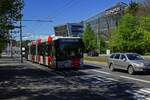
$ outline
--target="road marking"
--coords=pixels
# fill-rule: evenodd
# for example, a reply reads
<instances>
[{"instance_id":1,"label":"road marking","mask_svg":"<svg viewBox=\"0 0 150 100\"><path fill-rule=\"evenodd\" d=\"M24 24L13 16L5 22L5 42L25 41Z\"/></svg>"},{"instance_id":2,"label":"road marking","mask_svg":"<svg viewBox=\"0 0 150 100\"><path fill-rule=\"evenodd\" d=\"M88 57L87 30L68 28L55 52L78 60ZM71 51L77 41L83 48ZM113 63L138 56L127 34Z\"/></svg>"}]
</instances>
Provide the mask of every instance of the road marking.
<instances>
[{"instance_id":1,"label":"road marking","mask_svg":"<svg viewBox=\"0 0 150 100\"><path fill-rule=\"evenodd\" d=\"M142 99L146 97L142 94L139 94L139 92L134 90L126 90L125 92L133 95L134 98L138 100L142 100L144 100ZM139 98L140 99L138 99L138 98Z\"/></svg>"},{"instance_id":2,"label":"road marking","mask_svg":"<svg viewBox=\"0 0 150 100\"><path fill-rule=\"evenodd\" d=\"M119 82L119 80L111 78L106 78L106 79Z\"/></svg>"},{"instance_id":3,"label":"road marking","mask_svg":"<svg viewBox=\"0 0 150 100\"><path fill-rule=\"evenodd\" d=\"M112 74L107 72L96 70L91 70L93 71L104 74L110 75ZM113 81L119 82L119 80L112 78L106 78L105 76L105 79Z\"/></svg>"},{"instance_id":4,"label":"road marking","mask_svg":"<svg viewBox=\"0 0 150 100\"><path fill-rule=\"evenodd\" d=\"M91 70L93 71L105 74L110 75L112 74L107 72L96 70Z\"/></svg>"},{"instance_id":5,"label":"road marking","mask_svg":"<svg viewBox=\"0 0 150 100\"><path fill-rule=\"evenodd\" d=\"M126 90L127 93L133 94L135 99L140 100L150 100L150 89L148 88L143 88L139 89L131 90ZM149 90L149 91L148 92L148 90Z\"/></svg>"},{"instance_id":6,"label":"road marking","mask_svg":"<svg viewBox=\"0 0 150 100\"><path fill-rule=\"evenodd\" d=\"M140 91L150 94L150 91L146 89L140 89Z\"/></svg>"},{"instance_id":7,"label":"road marking","mask_svg":"<svg viewBox=\"0 0 150 100\"><path fill-rule=\"evenodd\" d=\"M150 81L139 79L130 77L124 76L119 76L119 77L127 79L133 80L146 83L150 83ZM91 70L97 72L104 74L110 75L112 74L107 72L96 70ZM116 81L117 81L117 80L116 79Z\"/></svg>"},{"instance_id":8,"label":"road marking","mask_svg":"<svg viewBox=\"0 0 150 100\"><path fill-rule=\"evenodd\" d=\"M150 91L150 88L146 88L146 90Z\"/></svg>"},{"instance_id":9,"label":"road marking","mask_svg":"<svg viewBox=\"0 0 150 100\"><path fill-rule=\"evenodd\" d=\"M129 77L125 76L121 76L119 77L124 78L137 81L146 83L150 83L150 81L140 79Z\"/></svg>"}]
</instances>

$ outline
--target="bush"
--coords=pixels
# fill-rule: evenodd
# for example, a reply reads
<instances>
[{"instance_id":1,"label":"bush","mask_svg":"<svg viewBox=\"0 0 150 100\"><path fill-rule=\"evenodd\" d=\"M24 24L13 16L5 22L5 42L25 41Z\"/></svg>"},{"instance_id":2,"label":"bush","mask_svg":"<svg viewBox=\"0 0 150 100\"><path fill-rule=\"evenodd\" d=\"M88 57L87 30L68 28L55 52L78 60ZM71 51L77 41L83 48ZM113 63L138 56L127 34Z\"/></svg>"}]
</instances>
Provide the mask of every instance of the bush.
<instances>
[{"instance_id":1,"label":"bush","mask_svg":"<svg viewBox=\"0 0 150 100\"><path fill-rule=\"evenodd\" d=\"M150 56L150 53L146 53L143 55Z\"/></svg>"}]
</instances>

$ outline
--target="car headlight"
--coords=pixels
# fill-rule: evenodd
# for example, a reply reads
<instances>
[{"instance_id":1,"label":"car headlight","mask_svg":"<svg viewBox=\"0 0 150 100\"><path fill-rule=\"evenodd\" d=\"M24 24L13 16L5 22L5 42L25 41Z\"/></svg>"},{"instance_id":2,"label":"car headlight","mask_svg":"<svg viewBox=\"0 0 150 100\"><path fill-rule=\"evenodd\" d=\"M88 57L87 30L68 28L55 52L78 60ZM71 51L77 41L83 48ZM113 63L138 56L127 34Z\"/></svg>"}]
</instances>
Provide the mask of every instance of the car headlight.
<instances>
[{"instance_id":1,"label":"car headlight","mask_svg":"<svg viewBox=\"0 0 150 100\"><path fill-rule=\"evenodd\" d=\"M144 64L142 63L134 63L132 64L138 67L144 67Z\"/></svg>"}]
</instances>

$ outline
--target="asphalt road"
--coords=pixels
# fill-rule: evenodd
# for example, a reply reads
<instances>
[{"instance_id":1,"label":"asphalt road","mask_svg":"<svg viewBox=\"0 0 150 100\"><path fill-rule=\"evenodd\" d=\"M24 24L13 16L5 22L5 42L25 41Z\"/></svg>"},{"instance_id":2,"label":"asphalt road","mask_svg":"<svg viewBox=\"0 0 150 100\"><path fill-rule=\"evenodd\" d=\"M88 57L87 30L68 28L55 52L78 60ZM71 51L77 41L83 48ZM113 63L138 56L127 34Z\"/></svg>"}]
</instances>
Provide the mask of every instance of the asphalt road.
<instances>
[{"instance_id":1,"label":"asphalt road","mask_svg":"<svg viewBox=\"0 0 150 100\"><path fill-rule=\"evenodd\" d=\"M114 72L110 72L108 68L106 66L87 63L82 68L77 71L73 70L61 70L61 71L50 69L44 66L25 61L25 63L20 65L19 60L18 60L5 57L5 58L0 59L0 100L150 100L150 74L148 73L139 73L136 75L128 75L127 72L118 70L119 71Z\"/></svg>"}]
</instances>

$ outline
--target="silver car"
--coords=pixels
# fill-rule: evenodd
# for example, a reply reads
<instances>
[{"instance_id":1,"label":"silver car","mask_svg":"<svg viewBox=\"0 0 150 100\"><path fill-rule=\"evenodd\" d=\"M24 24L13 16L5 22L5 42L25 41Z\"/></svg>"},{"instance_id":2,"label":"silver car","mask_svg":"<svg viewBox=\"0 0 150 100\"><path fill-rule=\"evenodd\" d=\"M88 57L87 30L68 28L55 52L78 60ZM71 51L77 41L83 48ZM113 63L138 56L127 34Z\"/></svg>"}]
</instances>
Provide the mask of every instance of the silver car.
<instances>
[{"instance_id":1,"label":"silver car","mask_svg":"<svg viewBox=\"0 0 150 100\"><path fill-rule=\"evenodd\" d=\"M133 74L137 71L145 71L149 70L150 72L150 62L143 59L144 58L139 55L140 54L134 53L113 53L115 54L111 54L111 55L108 59L108 66L112 72L113 71L115 70L113 69L120 69L127 70L129 74Z\"/></svg>"}]
</instances>

